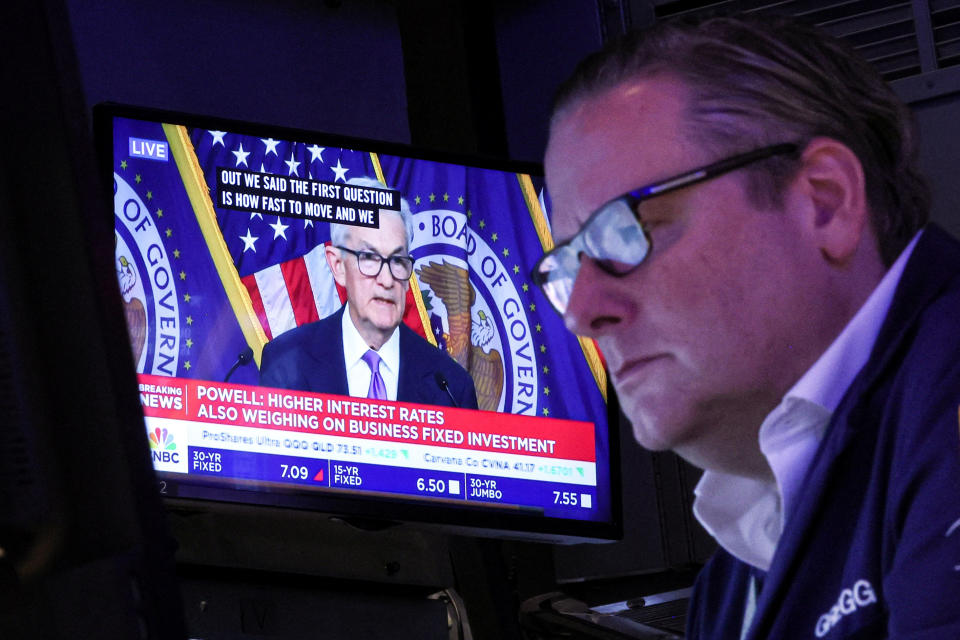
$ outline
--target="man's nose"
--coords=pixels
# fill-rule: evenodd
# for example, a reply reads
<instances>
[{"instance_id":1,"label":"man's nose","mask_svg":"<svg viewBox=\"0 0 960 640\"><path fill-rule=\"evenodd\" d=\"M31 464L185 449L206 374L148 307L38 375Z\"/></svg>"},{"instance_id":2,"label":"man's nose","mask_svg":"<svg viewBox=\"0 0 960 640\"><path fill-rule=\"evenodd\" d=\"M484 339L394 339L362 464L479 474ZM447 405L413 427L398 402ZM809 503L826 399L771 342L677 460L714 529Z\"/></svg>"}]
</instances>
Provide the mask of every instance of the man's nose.
<instances>
[{"instance_id":1,"label":"man's nose","mask_svg":"<svg viewBox=\"0 0 960 640\"><path fill-rule=\"evenodd\" d=\"M621 283L614 277L600 269L592 259L584 256L581 260L581 265L570 296L564 319L567 328L577 335L596 338L620 324L623 320L627 309L626 301L622 294L618 295L615 290Z\"/></svg>"},{"instance_id":2,"label":"man's nose","mask_svg":"<svg viewBox=\"0 0 960 640\"><path fill-rule=\"evenodd\" d=\"M389 263L386 261L381 262L381 268L376 278L377 282L386 288L391 287L396 281L389 267Z\"/></svg>"}]
</instances>

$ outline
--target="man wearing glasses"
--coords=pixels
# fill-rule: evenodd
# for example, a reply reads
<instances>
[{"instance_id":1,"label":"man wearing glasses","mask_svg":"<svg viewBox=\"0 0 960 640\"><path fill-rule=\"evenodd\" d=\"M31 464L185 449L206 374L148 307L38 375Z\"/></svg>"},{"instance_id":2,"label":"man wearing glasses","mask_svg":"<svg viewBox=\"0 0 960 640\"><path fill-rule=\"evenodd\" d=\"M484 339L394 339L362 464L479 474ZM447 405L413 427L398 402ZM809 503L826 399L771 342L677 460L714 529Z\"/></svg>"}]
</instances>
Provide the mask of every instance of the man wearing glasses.
<instances>
[{"instance_id":1,"label":"man wearing glasses","mask_svg":"<svg viewBox=\"0 0 960 640\"><path fill-rule=\"evenodd\" d=\"M477 409L476 390L469 374L447 354L433 346L402 323L406 294L413 271L413 259L407 254L412 233L410 213L406 203L402 203L401 212L380 209L379 228L331 224L331 242L325 249L326 260L337 283L347 291L347 302L340 310L325 319L296 328L277 337L264 347L259 382L266 386L361 397ZM379 182L367 179L350 181L361 186L383 187Z\"/></svg>"},{"instance_id":2,"label":"man wearing glasses","mask_svg":"<svg viewBox=\"0 0 960 640\"><path fill-rule=\"evenodd\" d=\"M572 332L597 339L636 439L651 450L671 449L705 471L696 491L695 515L721 546L699 576L687 620L690 638L960 638L960 245L939 228L927 224L928 196L915 162L915 136L909 113L871 67L839 43L811 29L779 19L743 18L667 24L633 36L585 60L557 96L545 164L557 246L539 262L532 275Z\"/></svg>"}]
</instances>

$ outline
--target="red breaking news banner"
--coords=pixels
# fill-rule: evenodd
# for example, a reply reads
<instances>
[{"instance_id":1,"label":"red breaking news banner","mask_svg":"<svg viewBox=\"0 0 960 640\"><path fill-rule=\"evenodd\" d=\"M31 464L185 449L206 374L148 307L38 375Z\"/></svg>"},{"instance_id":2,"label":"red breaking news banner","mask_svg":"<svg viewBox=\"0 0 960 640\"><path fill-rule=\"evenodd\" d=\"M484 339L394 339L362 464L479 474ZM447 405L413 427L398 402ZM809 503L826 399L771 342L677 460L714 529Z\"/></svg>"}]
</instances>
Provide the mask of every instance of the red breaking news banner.
<instances>
[{"instance_id":1,"label":"red breaking news banner","mask_svg":"<svg viewBox=\"0 0 960 640\"><path fill-rule=\"evenodd\" d=\"M381 441L402 442L492 452L523 454L570 460L595 461L594 427L593 423L561 419L536 418L511 414L358 398L140 374L139 378L141 403L146 416L176 419L203 423L321 434Z\"/></svg>"}]
</instances>

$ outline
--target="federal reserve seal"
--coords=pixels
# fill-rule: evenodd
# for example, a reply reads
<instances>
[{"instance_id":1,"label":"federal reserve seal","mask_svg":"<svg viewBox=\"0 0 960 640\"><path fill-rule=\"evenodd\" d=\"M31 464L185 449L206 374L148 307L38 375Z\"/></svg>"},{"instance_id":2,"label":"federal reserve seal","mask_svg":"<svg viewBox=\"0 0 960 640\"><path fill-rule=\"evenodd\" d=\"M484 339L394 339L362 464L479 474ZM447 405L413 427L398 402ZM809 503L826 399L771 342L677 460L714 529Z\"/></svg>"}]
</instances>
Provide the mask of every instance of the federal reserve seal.
<instances>
[{"instance_id":1,"label":"federal reserve seal","mask_svg":"<svg viewBox=\"0 0 960 640\"><path fill-rule=\"evenodd\" d=\"M437 209L417 212L413 217L415 231L410 250L415 257L415 271L438 344L469 372L474 380L480 408L532 416L537 414L538 374L531 328L519 293L498 255L483 238L468 226L466 214L450 210Z\"/></svg>"},{"instance_id":2,"label":"federal reserve seal","mask_svg":"<svg viewBox=\"0 0 960 640\"><path fill-rule=\"evenodd\" d=\"M154 220L144 202L132 187L119 175L114 173L115 239L115 264L127 322L131 345L138 373L171 376L177 375L180 344L178 297L168 254Z\"/></svg>"}]
</instances>

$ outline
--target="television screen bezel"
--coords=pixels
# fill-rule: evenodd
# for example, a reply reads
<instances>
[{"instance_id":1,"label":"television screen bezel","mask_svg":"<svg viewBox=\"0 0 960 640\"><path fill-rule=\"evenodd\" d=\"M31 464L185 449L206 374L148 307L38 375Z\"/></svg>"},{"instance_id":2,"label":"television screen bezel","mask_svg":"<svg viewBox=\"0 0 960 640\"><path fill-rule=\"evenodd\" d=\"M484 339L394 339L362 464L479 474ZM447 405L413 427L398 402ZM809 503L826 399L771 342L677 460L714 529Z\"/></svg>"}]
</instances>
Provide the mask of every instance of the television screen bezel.
<instances>
[{"instance_id":1,"label":"television screen bezel","mask_svg":"<svg viewBox=\"0 0 960 640\"><path fill-rule=\"evenodd\" d=\"M364 528L375 529L402 523L436 526L453 533L557 543L610 542L621 539L623 534L623 512L620 470L620 412L615 393L608 379L606 392L609 457L610 519L602 522L516 514L514 508L476 507L468 504L440 506L429 499L406 499L400 496L355 495L348 498L329 493L311 492L276 493L259 489L254 491L209 485L192 477L189 483L179 482L178 474L158 471L156 475L166 504L180 509L215 510L219 504L257 508L271 508L318 513L346 520ZM125 118L260 136L267 134L275 138L405 157L417 160L448 163L543 177L542 164L427 149L401 143L356 137L261 122L242 120L111 102L103 102L93 106L93 130L99 168L106 193L113 193L113 118ZM114 216L112 208L106 215Z\"/></svg>"}]
</instances>

